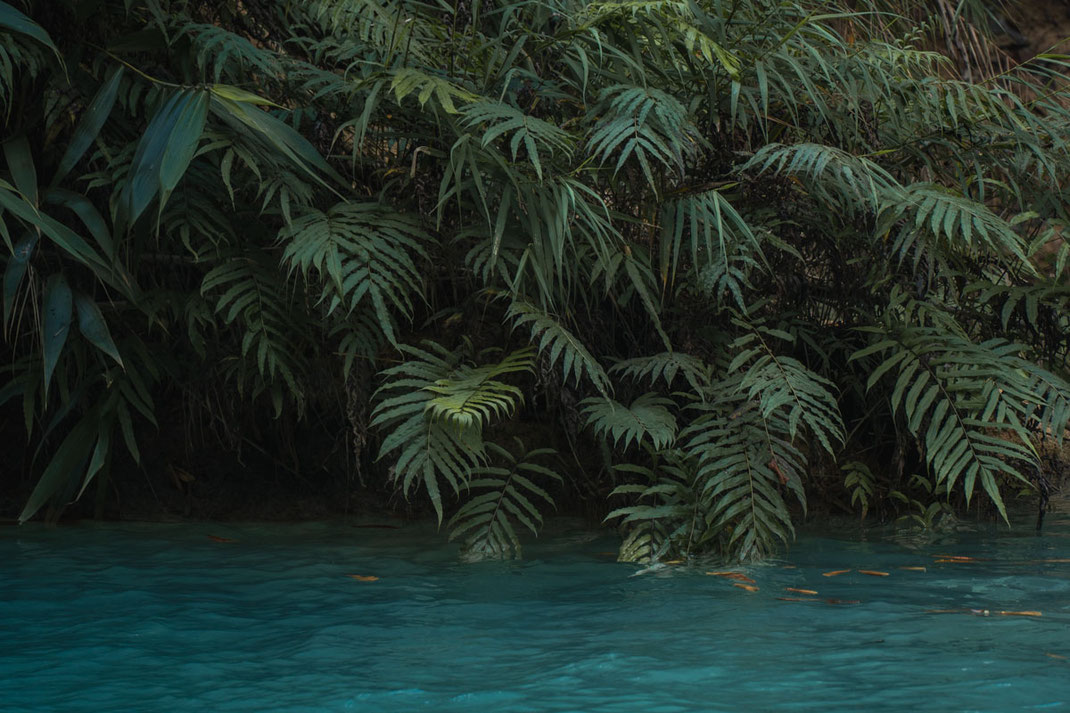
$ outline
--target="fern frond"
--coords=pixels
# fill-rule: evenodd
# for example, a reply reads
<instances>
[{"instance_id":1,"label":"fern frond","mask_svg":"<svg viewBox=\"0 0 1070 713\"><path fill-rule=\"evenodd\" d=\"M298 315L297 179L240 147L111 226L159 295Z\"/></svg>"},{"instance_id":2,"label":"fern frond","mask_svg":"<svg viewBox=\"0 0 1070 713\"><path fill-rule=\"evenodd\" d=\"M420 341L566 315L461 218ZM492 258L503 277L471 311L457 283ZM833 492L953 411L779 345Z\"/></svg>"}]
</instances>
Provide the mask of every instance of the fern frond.
<instances>
[{"instance_id":1,"label":"fern frond","mask_svg":"<svg viewBox=\"0 0 1070 713\"><path fill-rule=\"evenodd\" d=\"M633 442L637 445L648 443L657 450L669 447L675 439L677 426L675 418L667 407L676 405L672 400L651 392L639 396L628 406L606 397L584 399L581 403L587 424L600 436L612 436L614 445L627 449Z\"/></svg>"},{"instance_id":2,"label":"fern frond","mask_svg":"<svg viewBox=\"0 0 1070 713\"><path fill-rule=\"evenodd\" d=\"M620 525L628 532L619 549L618 562L653 563L666 556L686 557L699 548L707 537L706 525L695 486L696 471L693 463L686 461L679 450L657 452L647 448L651 461L649 466L627 463L614 466L614 471L620 474L637 478L639 482L620 485L611 492L611 496L631 496L637 504L614 509L604 520L621 518Z\"/></svg>"},{"instance_id":3,"label":"fern frond","mask_svg":"<svg viewBox=\"0 0 1070 713\"><path fill-rule=\"evenodd\" d=\"M916 437L937 484L950 490L959 480L968 502L978 481L1003 517L1007 517L999 486L1002 477L1027 483L1021 471L1022 465L1036 465L1036 453L1029 441L1025 421L1044 398L1033 390L1034 382L1022 376L1019 346L997 339L976 343L934 327L901 326L866 329L880 340L852 356L855 360L873 354L887 354L869 378L870 389L890 371L896 375L889 401L894 412L903 414L908 431ZM1061 418L1066 416L1065 405L1057 410Z\"/></svg>"},{"instance_id":4,"label":"fern frond","mask_svg":"<svg viewBox=\"0 0 1070 713\"><path fill-rule=\"evenodd\" d=\"M760 244L746 221L718 190L714 189L666 202L662 212L662 228L660 240L660 267L662 283L675 282L685 235L689 238L691 264L695 270L716 275L710 282L708 291L719 299L730 293L742 309L744 302L742 291L747 284L747 273L764 259Z\"/></svg>"},{"instance_id":5,"label":"fern frond","mask_svg":"<svg viewBox=\"0 0 1070 713\"><path fill-rule=\"evenodd\" d=\"M758 557L769 551L777 541L787 544L795 533L781 487L790 489L801 503L805 503L801 482L807 460L789 437L791 426L783 408L764 415L760 404L735 397L716 398L705 404L692 405L701 414L680 433L683 451L698 462L697 486L701 494L704 516L711 532L723 538L723 548L743 559Z\"/></svg>"},{"instance_id":6,"label":"fern frond","mask_svg":"<svg viewBox=\"0 0 1070 713\"><path fill-rule=\"evenodd\" d=\"M855 156L837 147L810 143L787 145L773 143L762 147L749 161L740 168L741 172L752 171L759 175L766 172L804 179L810 191L820 200L830 206L853 213L861 209L876 212L888 195L898 196L900 188L898 182L891 174L868 158Z\"/></svg>"},{"instance_id":7,"label":"fern frond","mask_svg":"<svg viewBox=\"0 0 1070 713\"><path fill-rule=\"evenodd\" d=\"M442 77L432 75L414 68L406 67L394 71L390 87L398 104L401 105L406 97L415 94L420 106L424 107L431 98L435 99L436 105L448 114L459 114L455 101L468 103L478 101L479 96Z\"/></svg>"},{"instance_id":8,"label":"fern frond","mask_svg":"<svg viewBox=\"0 0 1070 713\"><path fill-rule=\"evenodd\" d=\"M411 359L381 372L386 381L377 393L381 399L373 410L371 426L389 430L380 447L379 459L397 450L392 476L407 494L418 480L423 484L441 522L443 510L439 478L444 479L456 494L467 484L473 471L486 458L482 430L496 418L513 411L522 398L520 390L497 380L500 376L532 370L531 352L524 350L510 355L500 362L476 366L466 361L462 352L451 351L434 342L424 341L425 350L406 345L400 347Z\"/></svg>"},{"instance_id":9,"label":"fern frond","mask_svg":"<svg viewBox=\"0 0 1070 713\"><path fill-rule=\"evenodd\" d=\"M219 83L225 75L237 78L245 77L251 72L259 76L260 81L271 81L279 79L282 71L279 57L276 53L255 47L248 39L215 25L191 23L181 29L179 36L189 38L196 52L196 62L203 71L210 71L214 82Z\"/></svg>"},{"instance_id":10,"label":"fern frond","mask_svg":"<svg viewBox=\"0 0 1070 713\"><path fill-rule=\"evenodd\" d=\"M912 184L901 191L888 194L881 204L877 234L890 233L898 226L892 248L902 261L913 251L915 266L925 254L940 258L944 254L974 254L982 251L1005 259L1011 258L1014 265L1027 265L1024 241L1009 223L978 202L950 193L942 187L930 184Z\"/></svg>"},{"instance_id":11,"label":"fern frond","mask_svg":"<svg viewBox=\"0 0 1070 713\"><path fill-rule=\"evenodd\" d=\"M539 153L540 146L545 154L561 153L566 160L571 160L573 145L572 137L565 131L542 119L528 115L516 108L500 102L482 102L468 105L463 111L465 118L463 122L468 127L484 124L489 125L481 137L481 146L486 147L499 138L511 133L509 147L513 162L517 161L519 149L523 145L527 154L526 158L534 168L540 180L543 176L543 164Z\"/></svg>"},{"instance_id":12,"label":"fern frond","mask_svg":"<svg viewBox=\"0 0 1070 713\"><path fill-rule=\"evenodd\" d=\"M608 376L603 368L582 342L550 314L526 302L513 301L507 312L507 318L512 319L514 329L523 325L530 325L532 342L538 339L537 347L540 354L545 354L551 368L561 359L563 374L563 379L567 382L572 376L577 384L585 375L599 391L608 398L610 387Z\"/></svg>"},{"instance_id":13,"label":"fern frond","mask_svg":"<svg viewBox=\"0 0 1070 713\"><path fill-rule=\"evenodd\" d=\"M201 295L216 297L215 310L225 324L239 326L242 334L240 351L242 358L250 360L263 378L269 381L280 378L294 397L300 400L302 393L300 382L305 366L300 356L305 350L299 347L295 337L301 331L292 315L288 297L273 266L265 261L266 254L256 252L229 257L205 275L201 284ZM276 402L276 410L281 409L281 403ZM239 373L239 386L243 383Z\"/></svg>"},{"instance_id":14,"label":"fern frond","mask_svg":"<svg viewBox=\"0 0 1070 713\"><path fill-rule=\"evenodd\" d=\"M488 450L502 465L480 466L473 470L467 489L481 492L466 502L449 521L449 541L466 534L463 548L466 553L480 559L490 558L497 559L521 556L521 545L514 522L522 525L537 536L543 519L538 505L539 501L554 507L553 497L537 482L545 479L561 482L562 478L558 473L534 461L540 458L557 455L553 449L543 448L525 451L522 441L516 438L520 453L519 457L502 447L492 443L487 445Z\"/></svg>"},{"instance_id":15,"label":"fern frond","mask_svg":"<svg viewBox=\"0 0 1070 713\"><path fill-rule=\"evenodd\" d=\"M710 385L711 375L711 368L695 356L679 352L664 352L646 357L640 357L619 361L610 368L610 373L617 373L637 381L646 379L653 385L660 379L664 381L666 386L671 388L678 375L683 377L695 393L700 394Z\"/></svg>"},{"instance_id":16,"label":"fern frond","mask_svg":"<svg viewBox=\"0 0 1070 713\"><path fill-rule=\"evenodd\" d=\"M512 353L496 364L474 367L463 365L455 369L448 378L439 379L424 388L435 395L425 406L431 419L442 419L460 429L479 427L493 419L509 415L523 399L523 393L519 388L499 381L499 377L520 372L531 373L534 365L534 348L525 348Z\"/></svg>"},{"instance_id":17,"label":"fern frond","mask_svg":"<svg viewBox=\"0 0 1070 713\"><path fill-rule=\"evenodd\" d=\"M307 279L314 270L324 283L320 300L327 302L328 315L342 305L350 314L362 307L375 313L380 328L391 343L397 343L392 313L397 312L409 319L412 315L414 295L419 295L422 287L422 274L416 262L426 258L425 247L430 239L415 219L392 211L376 203L342 203L325 212L313 211L296 219L280 231L278 240L284 244L283 261L289 264L291 271L299 270Z\"/></svg>"},{"instance_id":18,"label":"fern frond","mask_svg":"<svg viewBox=\"0 0 1070 713\"><path fill-rule=\"evenodd\" d=\"M657 89L620 85L616 85L603 90L601 95L602 117L594 127L588 140L589 150L604 164L612 154L617 154L614 175L631 159L636 160L652 189L658 190L652 171L652 163L660 164L665 168L683 171L685 157L693 154L701 141L701 135L692 123L684 106L673 96Z\"/></svg>"},{"instance_id":19,"label":"fern frond","mask_svg":"<svg viewBox=\"0 0 1070 713\"><path fill-rule=\"evenodd\" d=\"M758 405L762 418L770 418L774 412L783 412L787 429L785 436L793 442L800 433L800 426L804 426L809 435L815 436L823 448L829 455L836 453L834 444L843 443L844 428L836 399L830 391L834 384L791 357L778 354L769 346L768 337L792 340L790 335L750 324L751 332L736 340L731 349L737 353L727 371L732 375L745 366L737 388Z\"/></svg>"}]
</instances>

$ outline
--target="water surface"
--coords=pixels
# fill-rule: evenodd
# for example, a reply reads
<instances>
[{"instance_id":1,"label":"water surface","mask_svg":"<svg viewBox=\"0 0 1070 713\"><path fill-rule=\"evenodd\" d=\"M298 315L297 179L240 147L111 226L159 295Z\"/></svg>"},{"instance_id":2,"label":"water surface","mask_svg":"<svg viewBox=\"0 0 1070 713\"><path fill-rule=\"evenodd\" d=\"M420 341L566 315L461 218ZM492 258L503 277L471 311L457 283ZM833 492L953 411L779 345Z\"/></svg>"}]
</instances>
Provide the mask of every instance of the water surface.
<instances>
[{"instance_id":1,"label":"water surface","mask_svg":"<svg viewBox=\"0 0 1070 713\"><path fill-rule=\"evenodd\" d=\"M416 525L397 530L355 528L346 523L243 525L85 524L52 528L33 525L0 528L0 708L8 712L203 711L383 712L440 711L660 713L703 711L996 711L1070 708L1070 560L1070 539L1070 519L1052 513L1044 535L987 526L935 536L858 531L803 535L784 558L742 569L760 590L748 593L726 578L705 575L712 563L671 567L635 576L639 567L614 562L615 538L568 521L554 522L521 562L465 564L432 528ZM817 601L784 601L777 597L807 597L786 587L818 590ZM1000 611L1038 611L1042 616L1005 616ZM940 564L940 554L976 558ZM887 577L860 575L859 568L889 572ZM842 569L854 571L831 578L821 573Z\"/></svg>"}]
</instances>

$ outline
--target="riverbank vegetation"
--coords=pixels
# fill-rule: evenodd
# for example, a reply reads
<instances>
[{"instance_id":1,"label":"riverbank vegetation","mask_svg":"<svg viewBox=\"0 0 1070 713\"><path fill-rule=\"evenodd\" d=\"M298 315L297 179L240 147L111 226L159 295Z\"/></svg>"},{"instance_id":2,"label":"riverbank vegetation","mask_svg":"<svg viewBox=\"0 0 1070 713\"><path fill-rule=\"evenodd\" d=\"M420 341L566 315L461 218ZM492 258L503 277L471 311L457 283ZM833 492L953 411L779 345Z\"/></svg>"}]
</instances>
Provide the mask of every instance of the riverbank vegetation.
<instances>
[{"instance_id":1,"label":"riverbank vegetation","mask_svg":"<svg viewBox=\"0 0 1070 713\"><path fill-rule=\"evenodd\" d=\"M5 248L0 422L9 451L25 448L4 479L34 484L19 518L54 517L89 488L103 509L120 479L165 473L183 493L198 488L197 466L215 453L254 451L298 477L307 451L334 454L317 478L405 495L381 506L427 508L474 555L512 557L549 511L593 504L622 535L621 559L647 561L713 552L757 558L788 542L808 500L845 503L859 513L923 522L969 508L1003 519L1008 495L1050 485L1040 451L1063 437L1070 414L1066 177L1070 175L1067 57L1053 50L1018 64L996 46L1008 17L980 2L699 0L422 3L409 0L11 0L0 3L0 95L4 163L0 168L0 232Z\"/></svg>"}]
</instances>

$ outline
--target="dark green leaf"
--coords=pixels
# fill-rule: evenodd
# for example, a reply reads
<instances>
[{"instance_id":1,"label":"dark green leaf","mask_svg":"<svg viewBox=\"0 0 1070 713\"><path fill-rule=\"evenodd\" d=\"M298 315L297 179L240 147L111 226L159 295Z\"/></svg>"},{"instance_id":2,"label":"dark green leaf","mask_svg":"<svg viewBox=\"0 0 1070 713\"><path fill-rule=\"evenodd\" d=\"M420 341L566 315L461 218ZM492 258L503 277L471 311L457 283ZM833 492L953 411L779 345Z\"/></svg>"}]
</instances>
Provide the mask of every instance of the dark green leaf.
<instances>
[{"instance_id":1,"label":"dark green leaf","mask_svg":"<svg viewBox=\"0 0 1070 713\"><path fill-rule=\"evenodd\" d=\"M5 331L12 311L19 286L27 270L30 258L38 241L36 233L29 233L15 247L14 252L7 262L3 279L3 322Z\"/></svg>"},{"instance_id":2,"label":"dark green leaf","mask_svg":"<svg viewBox=\"0 0 1070 713\"><path fill-rule=\"evenodd\" d=\"M109 78L101 87L79 120L64 154L60 161L55 175L52 180L53 186L63 180L92 144L99 133L110 113L115 102L124 67L120 65L113 70Z\"/></svg>"},{"instance_id":3,"label":"dark green leaf","mask_svg":"<svg viewBox=\"0 0 1070 713\"><path fill-rule=\"evenodd\" d=\"M28 142L24 136L18 136L5 142L3 146L6 160L16 187L29 203L35 206L38 204L38 191L36 170Z\"/></svg>"},{"instance_id":4,"label":"dark green leaf","mask_svg":"<svg viewBox=\"0 0 1070 713\"><path fill-rule=\"evenodd\" d=\"M47 281L44 290L43 299L42 352L44 371L44 387L47 394L53 373L68 336L72 318L72 292L62 274L54 274Z\"/></svg>"},{"instance_id":5,"label":"dark green leaf","mask_svg":"<svg viewBox=\"0 0 1070 713\"><path fill-rule=\"evenodd\" d=\"M122 367L123 362L109 331L107 325L99 308L93 300L81 292L74 292L74 303L77 310L79 331L89 342L116 361Z\"/></svg>"},{"instance_id":6,"label":"dark green leaf","mask_svg":"<svg viewBox=\"0 0 1070 713\"><path fill-rule=\"evenodd\" d=\"M60 53L47 32L25 15L14 8L6 2L0 2L0 26L23 35L30 37L49 48L59 57Z\"/></svg>"}]
</instances>

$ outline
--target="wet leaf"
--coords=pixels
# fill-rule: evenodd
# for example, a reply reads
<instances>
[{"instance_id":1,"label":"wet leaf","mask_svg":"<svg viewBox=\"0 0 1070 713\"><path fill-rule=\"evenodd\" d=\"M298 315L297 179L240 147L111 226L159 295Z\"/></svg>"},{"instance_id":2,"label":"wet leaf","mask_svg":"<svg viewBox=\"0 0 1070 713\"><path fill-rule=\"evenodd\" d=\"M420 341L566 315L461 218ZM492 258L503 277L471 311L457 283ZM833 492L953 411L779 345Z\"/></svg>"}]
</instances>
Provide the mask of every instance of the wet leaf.
<instances>
[{"instance_id":1,"label":"wet leaf","mask_svg":"<svg viewBox=\"0 0 1070 713\"><path fill-rule=\"evenodd\" d=\"M706 572L707 575L712 576L716 576L750 583L754 583L756 581L739 572L723 571L725 572Z\"/></svg>"},{"instance_id":2,"label":"wet leaf","mask_svg":"<svg viewBox=\"0 0 1070 713\"><path fill-rule=\"evenodd\" d=\"M926 567L920 566L902 566L897 569L912 571L918 571L923 572L927 571Z\"/></svg>"},{"instance_id":3,"label":"wet leaf","mask_svg":"<svg viewBox=\"0 0 1070 713\"><path fill-rule=\"evenodd\" d=\"M848 573L852 571L851 569L846 569L844 570L838 570L822 573L822 576L829 577L837 576Z\"/></svg>"},{"instance_id":4,"label":"wet leaf","mask_svg":"<svg viewBox=\"0 0 1070 713\"><path fill-rule=\"evenodd\" d=\"M733 583L733 586L743 589L749 592L755 592L759 591L759 587L747 584L737 583Z\"/></svg>"},{"instance_id":5,"label":"wet leaf","mask_svg":"<svg viewBox=\"0 0 1070 713\"><path fill-rule=\"evenodd\" d=\"M379 580L379 576L368 575L348 574L346 576L357 581L366 582L373 582Z\"/></svg>"},{"instance_id":6,"label":"wet leaf","mask_svg":"<svg viewBox=\"0 0 1070 713\"><path fill-rule=\"evenodd\" d=\"M886 577L890 574L887 572L871 570L859 570L859 573L862 574L872 576Z\"/></svg>"},{"instance_id":7,"label":"wet leaf","mask_svg":"<svg viewBox=\"0 0 1070 713\"><path fill-rule=\"evenodd\" d=\"M809 589L800 588L786 587L784 591L789 591L797 593L806 594L812 594L810 595L818 594L818 591Z\"/></svg>"}]
</instances>

